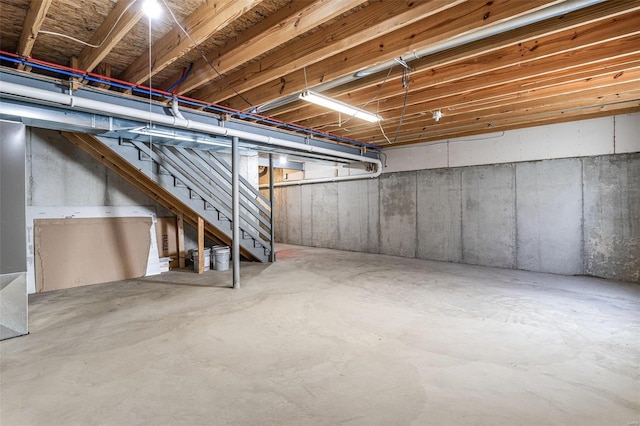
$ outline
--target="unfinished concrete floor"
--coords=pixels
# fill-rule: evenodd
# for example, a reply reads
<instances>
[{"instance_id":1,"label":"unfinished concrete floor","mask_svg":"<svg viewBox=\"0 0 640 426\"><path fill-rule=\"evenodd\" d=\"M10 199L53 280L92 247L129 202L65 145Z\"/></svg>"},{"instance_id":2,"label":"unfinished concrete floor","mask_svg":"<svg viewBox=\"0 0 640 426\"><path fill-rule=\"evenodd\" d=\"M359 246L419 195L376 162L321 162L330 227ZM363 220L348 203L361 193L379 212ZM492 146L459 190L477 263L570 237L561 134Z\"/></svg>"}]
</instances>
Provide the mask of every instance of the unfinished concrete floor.
<instances>
[{"instance_id":1,"label":"unfinished concrete floor","mask_svg":"<svg viewBox=\"0 0 640 426\"><path fill-rule=\"evenodd\" d=\"M1 425L12 425L257 424L466 425L637 425L640 420L640 286L591 278L561 276L293 246L280 246L279 261L273 265L243 264L241 291L220 287L231 280L231 272L210 272L200 276L185 272L34 295L30 301L30 335L1 342Z\"/></svg>"}]
</instances>

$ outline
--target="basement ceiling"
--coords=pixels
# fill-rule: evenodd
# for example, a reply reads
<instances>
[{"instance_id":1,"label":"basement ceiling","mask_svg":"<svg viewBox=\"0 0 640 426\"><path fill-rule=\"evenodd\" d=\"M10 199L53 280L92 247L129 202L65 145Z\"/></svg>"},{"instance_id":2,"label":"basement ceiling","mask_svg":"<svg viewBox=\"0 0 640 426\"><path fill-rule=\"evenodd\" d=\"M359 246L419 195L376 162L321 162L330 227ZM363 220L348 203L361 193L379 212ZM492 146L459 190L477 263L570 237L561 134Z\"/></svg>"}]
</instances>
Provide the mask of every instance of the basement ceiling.
<instances>
[{"instance_id":1,"label":"basement ceiling","mask_svg":"<svg viewBox=\"0 0 640 426\"><path fill-rule=\"evenodd\" d=\"M469 1L457 0L414 1L312 0L159 0L163 15L151 21L142 13L143 0L0 0L0 47L3 51L101 74L240 110L252 111L284 121L384 147L483 134L517 128L640 111L640 0L581 1L517 0ZM380 115L384 120L372 124L297 100L297 94L308 88ZM99 46L90 48L68 37Z\"/></svg>"}]
</instances>

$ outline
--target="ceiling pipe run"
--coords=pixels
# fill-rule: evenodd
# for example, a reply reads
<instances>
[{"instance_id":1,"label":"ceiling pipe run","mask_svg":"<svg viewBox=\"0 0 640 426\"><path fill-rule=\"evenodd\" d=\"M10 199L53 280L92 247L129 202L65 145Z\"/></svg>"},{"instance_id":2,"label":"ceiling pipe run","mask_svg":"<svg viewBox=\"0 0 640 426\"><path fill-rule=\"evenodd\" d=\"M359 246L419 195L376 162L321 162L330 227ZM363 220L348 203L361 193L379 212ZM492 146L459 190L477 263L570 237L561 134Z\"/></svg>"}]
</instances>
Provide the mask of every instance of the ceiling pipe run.
<instances>
[{"instance_id":1,"label":"ceiling pipe run","mask_svg":"<svg viewBox=\"0 0 640 426\"><path fill-rule=\"evenodd\" d=\"M395 58L359 71L354 74L346 76L310 88L317 92L323 92L349 83L362 78L387 70L398 64L398 59L408 64L412 61L433 54L460 46L512 30L578 10L606 1L607 0L569 0L542 9L465 34L461 36L446 40L412 52L399 58ZM250 112L263 113L272 109L292 103L300 97L298 93L255 108Z\"/></svg>"},{"instance_id":2,"label":"ceiling pipe run","mask_svg":"<svg viewBox=\"0 0 640 426\"><path fill-rule=\"evenodd\" d=\"M378 159L338 151L256 134L240 130L236 130L184 118L177 108L177 104L172 108L174 115L165 115L123 106L117 106L109 103L36 88L0 80L0 94L9 95L16 98L27 99L38 104L58 104L92 113L97 113L145 122L165 125L181 129L198 131L213 135L239 139L282 148L329 156L340 159L371 164L375 168L374 172L364 175L333 177L298 181L291 184L300 184L326 182L343 181L378 177L382 172L382 162Z\"/></svg>"}]
</instances>

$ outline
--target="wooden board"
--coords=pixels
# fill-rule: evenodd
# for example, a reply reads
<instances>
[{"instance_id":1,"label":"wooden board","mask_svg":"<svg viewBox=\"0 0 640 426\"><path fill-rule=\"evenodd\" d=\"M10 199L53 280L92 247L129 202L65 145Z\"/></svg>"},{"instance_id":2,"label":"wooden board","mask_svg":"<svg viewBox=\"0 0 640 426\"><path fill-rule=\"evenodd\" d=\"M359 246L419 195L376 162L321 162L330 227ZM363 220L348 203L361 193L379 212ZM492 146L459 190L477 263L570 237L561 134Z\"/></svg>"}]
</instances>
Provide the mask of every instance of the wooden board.
<instances>
[{"instance_id":1,"label":"wooden board","mask_svg":"<svg viewBox=\"0 0 640 426\"><path fill-rule=\"evenodd\" d=\"M125 279L141 277L145 275L151 242L150 229L152 222L149 217L127 217L123 218L92 218L38 219L34 221L35 263L36 292L41 292Z\"/></svg>"},{"instance_id":2,"label":"wooden board","mask_svg":"<svg viewBox=\"0 0 640 426\"><path fill-rule=\"evenodd\" d=\"M170 268L174 269L179 267L178 236L177 221L176 217L163 217L161 218L157 218L156 225L156 233L159 256L162 257L171 257Z\"/></svg>"}]
</instances>

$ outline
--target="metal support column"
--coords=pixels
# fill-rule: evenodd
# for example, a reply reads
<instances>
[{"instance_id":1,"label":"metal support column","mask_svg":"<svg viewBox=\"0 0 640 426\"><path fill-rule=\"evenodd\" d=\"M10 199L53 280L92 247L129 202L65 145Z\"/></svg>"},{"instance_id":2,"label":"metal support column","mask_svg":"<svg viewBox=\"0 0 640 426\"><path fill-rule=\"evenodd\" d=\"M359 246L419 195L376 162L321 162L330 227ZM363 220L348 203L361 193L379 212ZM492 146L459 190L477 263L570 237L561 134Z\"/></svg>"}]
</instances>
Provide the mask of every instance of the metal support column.
<instances>
[{"instance_id":1,"label":"metal support column","mask_svg":"<svg viewBox=\"0 0 640 426\"><path fill-rule=\"evenodd\" d=\"M240 226L239 191L239 137L233 137L232 140L232 229L232 247L233 275L233 289L239 289L240 285Z\"/></svg>"},{"instance_id":2,"label":"metal support column","mask_svg":"<svg viewBox=\"0 0 640 426\"><path fill-rule=\"evenodd\" d=\"M274 176L273 159L273 155L271 152L269 155L269 200L271 205L270 214L270 227L271 231L270 238L270 254L269 258L270 262L275 262L276 258L275 247L275 233L274 198Z\"/></svg>"}]
</instances>

